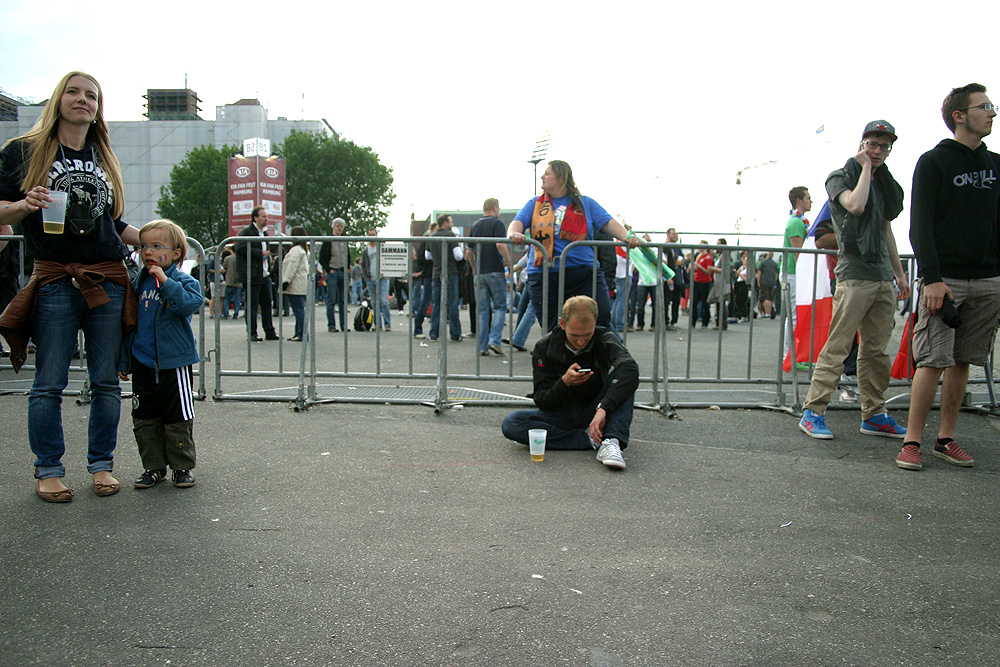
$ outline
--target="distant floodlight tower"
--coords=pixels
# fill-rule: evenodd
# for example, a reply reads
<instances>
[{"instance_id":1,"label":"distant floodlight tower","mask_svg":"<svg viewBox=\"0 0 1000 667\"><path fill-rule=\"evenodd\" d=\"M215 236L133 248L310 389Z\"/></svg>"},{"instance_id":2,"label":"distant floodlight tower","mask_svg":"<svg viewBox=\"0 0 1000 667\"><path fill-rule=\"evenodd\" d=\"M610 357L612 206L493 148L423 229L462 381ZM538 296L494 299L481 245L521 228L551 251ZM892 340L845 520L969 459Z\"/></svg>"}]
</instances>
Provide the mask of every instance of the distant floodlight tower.
<instances>
[{"instance_id":1,"label":"distant floodlight tower","mask_svg":"<svg viewBox=\"0 0 1000 667\"><path fill-rule=\"evenodd\" d=\"M543 161L546 157L551 134L551 131L546 131L536 142L531 158L528 162L534 164L534 174L535 194L538 195L538 189L537 166L539 162Z\"/></svg>"},{"instance_id":2,"label":"distant floodlight tower","mask_svg":"<svg viewBox=\"0 0 1000 667\"><path fill-rule=\"evenodd\" d=\"M738 171L736 175L736 185L740 185L742 181L742 176L744 172L749 170L758 168L777 163L777 159L773 159L756 165L749 165Z\"/></svg>"}]
</instances>

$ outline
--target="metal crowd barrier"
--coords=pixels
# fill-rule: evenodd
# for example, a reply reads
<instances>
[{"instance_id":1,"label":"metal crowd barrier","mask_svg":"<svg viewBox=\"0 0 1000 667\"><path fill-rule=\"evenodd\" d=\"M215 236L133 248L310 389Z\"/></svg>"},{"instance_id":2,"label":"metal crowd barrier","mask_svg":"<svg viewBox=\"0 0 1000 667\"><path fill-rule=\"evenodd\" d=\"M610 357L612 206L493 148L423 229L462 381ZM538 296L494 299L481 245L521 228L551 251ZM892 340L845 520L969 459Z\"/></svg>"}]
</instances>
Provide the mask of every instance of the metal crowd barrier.
<instances>
[{"instance_id":1,"label":"metal crowd barrier","mask_svg":"<svg viewBox=\"0 0 1000 667\"><path fill-rule=\"evenodd\" d=\"M90 404L90 388L86 362L87 358L85 340L81 330L77 335L78 353L69 366L70 383L64 391L64 395L78 396L77 404ZM203 312L198 315L198 349L202 359L192 373L198 378L196 388L192 395L199 400L206 399L205 362L206 353L205 342L205 330ZM29 376L19 379L0 379L0 393L26 393L30 388L32 380ZM19 243L22 249L19 258L20 270L19 287L23 287L30 277L25 271L23 244L23 236L0 236L0 241L4 240ZM188 236L187 243L204 257L204 250L199 242ZM36 366L31 362L33 355L29 354L28 359L20 371L34 373ZM6 359L0 359L0 370L14 370ZM123 389L122 395L127 398L131 393L129 381ZM200 281L204 292L204 275L202 271Z\"/></svg>"},{"instance_id":2,"label":"metal crowd barrier","mask_svg":"<svg viewBox=\"0 0 1000 667\"><path fill-rule=\"evenodd\" d=\"M444 262L441 273L441 304L437 314L442 332L433 369L416 361L414 351L421 349L413 337L413 317L407 317L408 341L405 371L383 363L381 337L385 333L377 326L373 327L374 349L368 355L359 355L351 344L357 333L342 336L340 369L330 369L327 358L321 358L317 345L317 311L315 303L315 291L311 285L306 294L306 339L301 346L296 365L290 366L285 363L284 318L278 318L277 369L262 370L254 367L253 349L248 326L245 335L245 363L242 368L223 368L223 352L225 347L218 315L215 326L216 400L293 401L297 409L306 409L310 404L338 401L409 404L430 404L439 412L455 402L449 396L449 382L466 380L493 383L530 381L530 375L515 375L511 364L507 374L482 374L478 356L472 374L449 370L448 355L451 344L448 335L448 263ZM335 399L323 398L318 390L320 379L380 381L402 380L411 381L434 381L433 395L412 396L402 392L395 396L387 396L383 393L373 396L359 395ZM406 277L413 274L412 246L425 242L436 245L458 242L463 244L481 240L464 237L439 237L299 236L294 241L307 243L307 262L314 267L322 242L341 242L350 244L385 243L404 243L407 255ZM286 392L269 393L265 392L229 391L230 381L223 378L256 379L270 377L295 378L297 382L293 397ZM217 267L224 247L233 243L235 251L249 254L249 244L262 242L261 237L237 237L224 239L215 250ZM523 404L527 400L513 396L477 398L479 404ZM374 320L378 325L382 280L375 280L374 286L377 293L370 297ZM291 237L265 237L268 244L289 244ZM346 304L351 282L345 278L341 296ZM247 305L253 298L253 286L244 285ZM278 262L278 276L284 252L273 254L271 259ZM283 296L278 289L277 306L279 313L283 304ZM217 293L222 280L220 272L216 271ZM508 314L511 331L514 314L509 309ZM482 240L496 244L497 238ZM376 252L376 272L380 269ZM508 281L508 303L511 288ZM543 283L547 286L547 272Z\"/></svg>"},{"instance_id":3,"label":"metal crowd barrier","mask_svg":"<svg viewBox=\"0 0 1000 667\"><path fill-rule=\"evenodd\" d=\"M290 320L281 315L274 319L279 340L276 347L251 342L248 328L223 328L221 318L225 288L221 269L223 249L231 244L237 252L249 253L249 244L265 242L277 250L272 256L280 278L284 252L292 237L236 237L227 238L215 248L215 312L200 311L196 325L201 361L196 372L199 377L196 397L207 396L205 364L213 361L214 400L291 402L298 411L318 403L347 402L428 405L439 411L465 403L487 405L523 405L529 402L523 395L531 383L530 364L525 373L516 372L512 347L505 349L506 372L485 372L474 343L471 363L448 358L453 344L448 337L448 265L443 264L438 348L435 355L425 342L413 339L412 299L405 329L393 327L408 340L404 361L384 349L380 327L362 336L354 331L331 344L317 345L318 318L312 271L306 295L305 340L289 353L284 339ZM718 333L695 333L695 313L689 312L679 333L683 341L668 340L666 291L654 290L652 355L640 361L641 377L637 406L672 414L676 408L769 408L794 412L801 409L803 386L808 384L812 365L792 363L788 373L783 371L785 337L792 308L790 288L782 272L780 313L775 347L755 333L762 324L750 313L744 344L736 347L723 331L732 294L722 293ZM322 242L367 243L402 243L407 251L406 279L413 274L412 247L417 244L478 243L513 243L506 239L458 237L297 236L294 240L306 243L308 266L314 269ZM677 244L647 243L657 254L659 267L667 248L679 251L703 249L721 252L722 276L731 276L732 254L745 249L755 275L757 257L765 251L783 257L784 248L757 246L684 246ZM557 259L542 262L543 293L552 287L564 293L565 269ZM1000 413L992 380L994 357L980 378L970 378L970 386L985 385L988 396L979 409ZM205 286L208 262L201 244L189 237L188 242L200 255L199 281ZM513 281L507 280L507 331L514 332ZM814 261L812 271L813 301L818 280L828 280L825 261ZM758 286L754 277L748 276L750 308L758 302ZM570 244L598 247L623 245L616 241L585 241ZM280 314L285 305L282 289L276 289L272 306ZM214 317L212 347L208 347L206 317ZM248 306L259 286L243 285ZM819 346L814 335L809 339L810 359L815 358ZM835 252L802 248L795 252L818 256ZM346 305L351 286L346 270L342 296ZM78 374L86 370L85 353L71 371ZM910 380L892 380L889 387L906 390ZM596 251L592 272L592 289L596 287L598 266ZM455 387L458 382L482 385L482 390ZM912 257L905 257L910 277L915 275ZM372 311L378 311L380 294L371 297ZM689 286L693 284L693 255L687 276ZM903 401L906 391L890 398L890 403ZM630 300L631 278L621 298ZM547 302L543 302L542 322L548 321ZM620 334L628 347L631 334L627 330ZM788 354L796 358L794 337ZM527 238L526 243L543 250L539 243ZM383 282L375 280L375 292L381 291ZM22 237L0 237L20 243ZM88 393L84 374L83 398Z\"/></svg>"}]
</instances>

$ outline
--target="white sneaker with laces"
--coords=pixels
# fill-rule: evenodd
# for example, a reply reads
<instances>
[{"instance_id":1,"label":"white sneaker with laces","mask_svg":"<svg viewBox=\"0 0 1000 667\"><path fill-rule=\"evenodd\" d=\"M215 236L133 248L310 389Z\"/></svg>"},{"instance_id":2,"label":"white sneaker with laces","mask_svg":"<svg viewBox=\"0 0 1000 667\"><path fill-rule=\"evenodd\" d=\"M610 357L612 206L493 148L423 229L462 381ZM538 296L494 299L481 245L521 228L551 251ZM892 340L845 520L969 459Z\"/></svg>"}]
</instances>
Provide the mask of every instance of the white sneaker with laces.
<instances>
[{"instance_id":1,"label":"white sneaker with laces","mask_svg":"<svg viewBox=\"0 0 1000 667\"><path fill-rule=\"evenodd\" d=\"M612 440L608 439L603 441L596 458L603 464L608 467L622 470L626 468L626 464L623 458L619 444Z\"/></svg>"}]
</instances>

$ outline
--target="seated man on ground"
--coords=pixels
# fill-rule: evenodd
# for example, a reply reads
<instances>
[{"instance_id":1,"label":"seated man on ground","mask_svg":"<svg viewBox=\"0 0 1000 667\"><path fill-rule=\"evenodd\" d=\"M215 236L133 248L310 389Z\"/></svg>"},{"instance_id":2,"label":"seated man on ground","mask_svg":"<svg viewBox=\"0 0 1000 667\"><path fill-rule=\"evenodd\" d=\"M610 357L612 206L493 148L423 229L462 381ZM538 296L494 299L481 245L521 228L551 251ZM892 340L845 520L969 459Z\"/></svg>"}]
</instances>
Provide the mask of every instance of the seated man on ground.
<instances>
[{"instance_id":1,"label":"seated man on ground","mask_svg":"<svg viewBox=\"0 0 1000 667\"><path fill-rule=\"evenodd\" d=\"M633 410L634 395L639 383L638 366L617 336L607 328L597 327L598 305L588 296L574 296L564 303L558 327L538 341L532 353L534 400L539 410L519 410L508 415L501 424L504 437L528 445L528 430L544 428L547 432L546 448L552 450L575 450L598 449L597 459L607 467L621 469L627 467L620 451L627 447Z\"/></svg>"}]
</instances>

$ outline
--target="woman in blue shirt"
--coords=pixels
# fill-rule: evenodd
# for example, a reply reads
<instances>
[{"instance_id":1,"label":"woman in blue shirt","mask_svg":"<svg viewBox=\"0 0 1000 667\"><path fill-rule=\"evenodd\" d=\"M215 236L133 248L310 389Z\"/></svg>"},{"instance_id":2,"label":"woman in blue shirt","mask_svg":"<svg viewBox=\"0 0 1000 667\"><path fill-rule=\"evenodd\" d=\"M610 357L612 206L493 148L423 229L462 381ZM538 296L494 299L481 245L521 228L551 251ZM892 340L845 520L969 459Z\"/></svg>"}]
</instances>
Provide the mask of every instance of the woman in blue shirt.
<instances>
[{"instance_id":1,"label":"woman in blue shirt","mask_svg":"<svg viewBox=\"0 0 1000 667\"><path fill-rule=\"evenodd\" d=\"M571 296L587 295L598 303L598 326L609 327L611 306L608 287L602 273L598 271L596 277L596 294L593 285L594 246L579 245L566 249L574 241L593 239L595 230L602 230L617 239L628 242L629 249L641 245L641 240L632 235L599 204L589 197L582 195L574 182L571 167L564 161L554 160L549 162L541 178L542 195L527 202L508 227L508 236L515 244L524 244L526 235L543 245L544 252L535 245L531 245L527 273L529 295L539 322L547 332L556 326L562 302ZM565 291L559 296L558 279L560 262L565 266ZM546 269L549 273L548 291L543 296L543 279ZM547 303L547 321L543 320L543 303Z\"/></svg>"}]
</instances>

